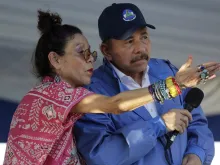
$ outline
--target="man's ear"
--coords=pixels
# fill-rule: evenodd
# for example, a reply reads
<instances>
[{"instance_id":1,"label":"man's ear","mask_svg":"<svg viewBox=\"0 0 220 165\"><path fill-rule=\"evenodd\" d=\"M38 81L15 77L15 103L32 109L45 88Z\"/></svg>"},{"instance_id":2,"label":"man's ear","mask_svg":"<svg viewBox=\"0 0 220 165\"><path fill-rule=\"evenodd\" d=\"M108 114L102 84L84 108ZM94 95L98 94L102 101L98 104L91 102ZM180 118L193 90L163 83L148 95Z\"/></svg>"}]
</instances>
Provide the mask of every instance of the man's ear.
<instances>
[{"instance_id":1,"label":"man's ear","mask_svg":"<svg viewBox=\"0 0 220 165\"><path fill-rule=\"evenodd\" d=\"M112 58L110 51L110 45L105 43L103 43L100 45L100 49L103 55L104 55L109 62L110 60L111 62Z\"/></svg>"},{"instance_id":2,"label":"man's ear","mask_svg":"<svg viewBox=\"0 0 220 165\"><path fill-rule=\"evenodd\" d=\"M55 52L51 52L48 54L48 58L50 63L53 67L54 69L59 70L61 67L61 59L59 55Z\"/></svg>"}]
</instances>

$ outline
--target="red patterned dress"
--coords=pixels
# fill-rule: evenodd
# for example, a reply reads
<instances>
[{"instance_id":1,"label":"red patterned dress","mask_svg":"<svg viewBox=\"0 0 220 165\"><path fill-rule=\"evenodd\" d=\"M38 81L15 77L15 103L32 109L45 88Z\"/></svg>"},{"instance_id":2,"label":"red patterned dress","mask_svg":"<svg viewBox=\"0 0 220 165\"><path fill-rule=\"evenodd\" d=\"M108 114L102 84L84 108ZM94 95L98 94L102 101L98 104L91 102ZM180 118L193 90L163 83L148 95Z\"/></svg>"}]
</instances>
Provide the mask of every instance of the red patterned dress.
<instances>
[{"instance_id":1,"label":"red patterned dress","mask_svg":"<svg viewBox=\"0 0 220 165\"><path fill-rule=\"evenodd\" d=\"M75 121L80 118L82 114L76 113L71 113L71 108L85 97L93 93L82 87L75 88L71 88L71 86L63 81L58 81L47 76L43 81L41 85L35 87L25 95L14 113L10 128L4 162L4 165L43 165L41 164L50 165L80 165L80 163L75 144L73 138L72 131Z\"/></svg>"}]
</instances>

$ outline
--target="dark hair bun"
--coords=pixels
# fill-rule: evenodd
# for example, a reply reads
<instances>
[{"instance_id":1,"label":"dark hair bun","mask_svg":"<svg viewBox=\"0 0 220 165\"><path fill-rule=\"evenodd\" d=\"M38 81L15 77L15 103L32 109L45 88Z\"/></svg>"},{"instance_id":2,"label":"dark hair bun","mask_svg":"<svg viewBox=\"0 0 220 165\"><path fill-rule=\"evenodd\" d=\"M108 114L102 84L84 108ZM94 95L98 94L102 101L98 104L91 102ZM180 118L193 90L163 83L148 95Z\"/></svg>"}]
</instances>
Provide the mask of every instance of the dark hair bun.
<instances>
[{"instance_id":1,"label":"dark hair bun","mask_svg":"<svg viewBox=\"0 0 220 165\"><path fill-rule=\"evenodd\" d=\"M56 13L52 13L48 11L46 12L39 10L38 11L38 26L37 26L39 30L42 33L40 34L44 34L51 31L52 28L57 25L61 25L62 21L61 17Z\"/></svg>"}]
</instances>

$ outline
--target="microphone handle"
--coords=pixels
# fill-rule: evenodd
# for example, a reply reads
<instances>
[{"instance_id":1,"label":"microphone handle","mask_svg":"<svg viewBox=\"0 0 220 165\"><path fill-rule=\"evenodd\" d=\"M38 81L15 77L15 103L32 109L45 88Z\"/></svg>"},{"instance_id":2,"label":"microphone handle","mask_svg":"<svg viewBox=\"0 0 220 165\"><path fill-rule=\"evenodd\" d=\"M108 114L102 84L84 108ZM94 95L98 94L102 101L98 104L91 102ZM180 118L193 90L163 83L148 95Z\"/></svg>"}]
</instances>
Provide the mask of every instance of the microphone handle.
<instances>
[{"instance_id":1,"label":"microphone handle","mask_svg":"<svg viewBox=\"0 0 220 165\"><path fill-rule=\"evenodd\" d=\"M167 139L167 143L165 149L169 149L177 136L177 135L180 133L176 130L172 132L172 137L171 135L170 139Z\"/></svg>"},{"instance_id":2,"label":"microphone handle","mask_svg":"<svg viewBox=\"0 0 220 165\"><path fill-rule=\"evenodd\" d=\"M184 104L184 109L188 110L190 113L191 113L194 108L193 105L188 104Z\"/></svg>"}]
</instances>

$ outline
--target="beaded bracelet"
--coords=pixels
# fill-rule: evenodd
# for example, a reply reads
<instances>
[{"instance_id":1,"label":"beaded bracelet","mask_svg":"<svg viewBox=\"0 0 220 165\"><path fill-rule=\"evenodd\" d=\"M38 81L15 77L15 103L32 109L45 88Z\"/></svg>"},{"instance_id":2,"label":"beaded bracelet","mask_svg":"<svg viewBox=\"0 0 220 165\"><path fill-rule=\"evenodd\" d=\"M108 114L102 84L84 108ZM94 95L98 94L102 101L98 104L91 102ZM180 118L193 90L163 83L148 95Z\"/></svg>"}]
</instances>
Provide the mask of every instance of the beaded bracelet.
<instances>
[{"instance_id":1,"label":"beaded bracelet","mask_svg":"<svg viewBox=\"0 0 220 165\"><path fill-rule=\"evenodd\" d=\"M182 93L180 85L177 83L173 77L169 77L165 80L161 80L153 84L151 84L148 88L149 92L152 96L154 100L161 103L161 104L166 100L168 100L174 98Z\"/></svg>"}]
</instances>

